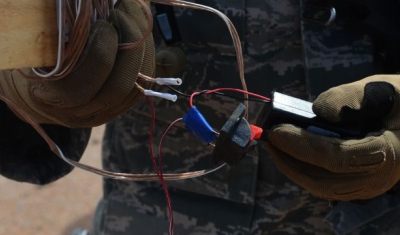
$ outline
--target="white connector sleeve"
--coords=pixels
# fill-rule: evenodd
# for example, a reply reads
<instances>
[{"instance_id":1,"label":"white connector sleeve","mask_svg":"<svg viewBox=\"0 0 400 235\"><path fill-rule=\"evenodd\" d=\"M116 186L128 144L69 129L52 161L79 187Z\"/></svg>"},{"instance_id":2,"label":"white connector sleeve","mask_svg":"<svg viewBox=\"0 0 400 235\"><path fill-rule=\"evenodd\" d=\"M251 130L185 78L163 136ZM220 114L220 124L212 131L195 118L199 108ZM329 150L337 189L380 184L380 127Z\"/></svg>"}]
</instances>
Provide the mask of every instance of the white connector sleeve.
<instances>
[{"instance_id":1,"label":"white connector sleeve","mask_svg":"<svg viewBox=\"0 0 400 235\"><path fill-rule=\"evenodd\" d=\"M145 90L144 93L146 96L153 96L169 100L175 102L177 100L177 96L172 94L166 93L154 92L156 91L150 90Z\"/></svg>"},{"instance_id":2,"label":"white connector sleeve","mask_svg":"<svg viewBox=\"0 0 400 235\"><path fill-rule=\"evenodd\" d=\"M156 83L160 85L178 85L178 86L182 84L182 80L179 78L156 78Z\"/></svg>"}]
</instances>

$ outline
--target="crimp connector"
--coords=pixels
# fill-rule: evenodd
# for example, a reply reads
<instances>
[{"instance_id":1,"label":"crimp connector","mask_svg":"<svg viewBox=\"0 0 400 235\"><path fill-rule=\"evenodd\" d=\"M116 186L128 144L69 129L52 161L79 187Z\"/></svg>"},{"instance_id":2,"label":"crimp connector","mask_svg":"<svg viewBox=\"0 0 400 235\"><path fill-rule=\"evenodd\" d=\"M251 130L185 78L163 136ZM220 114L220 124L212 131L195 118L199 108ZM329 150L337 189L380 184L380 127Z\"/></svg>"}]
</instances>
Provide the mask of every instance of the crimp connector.
<instances>
[{"instance_id":1,"label":"crimp connector","mask_svg":"<svg viewBox=\"0 0 400 235\"><path fill-rule=\"evenodd\" d=\"M205 143L211 143L215 141L216 137L216 133L203 116L198 109L194 106L194 107L190 109L186 115L183 118L184 123L186 128L197 136Z\"/></svg>"}]
</instances>

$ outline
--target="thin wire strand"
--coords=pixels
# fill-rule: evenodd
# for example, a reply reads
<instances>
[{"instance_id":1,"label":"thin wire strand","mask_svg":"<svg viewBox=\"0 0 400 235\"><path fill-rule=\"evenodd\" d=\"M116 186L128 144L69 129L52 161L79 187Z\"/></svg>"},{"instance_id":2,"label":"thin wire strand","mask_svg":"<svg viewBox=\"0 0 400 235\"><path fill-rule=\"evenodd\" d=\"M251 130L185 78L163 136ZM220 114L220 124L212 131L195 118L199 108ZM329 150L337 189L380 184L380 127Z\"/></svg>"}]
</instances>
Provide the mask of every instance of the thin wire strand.
<instances>
[{"instance_id":1,"label":"thin wire strand","mask_svg":"<svg viewBox=\"0 0 400 235\"><path fill-rule=\"evenodd\" d=\"M136 82L135 81L135 85L138 90L143 94L145 93L145 89L139 84Z\"/></svg>"},{"instance_id":2,"label":"thin wire strand","mask_svg":"<svg viewBox=\"0 0 400 235\"><path fill-rule=\"evenodd\" d=\"M206 91L205 94L210 94L221 91L232 91L242 93L244 93L252 96L269 102L270 100L270 98L254 93L239 89L233 88L217 88L217 89ZM190 107L193 107L193 100L194 96L195 96L200 94L200 92L195 92L190 96L189 101Z\"/></svg>"},{"instance_id":3,"label":"thin wire strand","mask_svg":"<svg viewBox=\"0 0 400 235\"><path fill-rule=\"evenodd\" d=\"M178 118L170 124L163 134L160 140L159 147L159 168L161 177L163 177L163 171L162 154L162 146L163 148L165 138L172 127L178 122L184 119L182 118ZM169 233L172 235L173 233L174 222L173 215L172 207L170 207L169 210L170 223L169 224ZM166 190L165 188L164 190Z\"/></svg>"},{"instance_id":4,"label":"thin wire strand","mask_svg":"<svg viewBox=\"0 0 400 235\"><path fill-rule=\"evenodd\" d=\"M250 98L246 99L247 98L235 96L220 92L215 92L211 94L213 94L221 96L223 96L231 98L238 100L247 100L253 102L269 103L271 101L267 101L262 99L254 99ZM187 94L180 91L176 89L171 86L167 85L164 86L168 87L171 90L175 92L177 94L186 97L191 97L191 94ZM195 96L201 95L211 90L203 90L197 95Z\"/></svg>"},{"instance_id":5,"label":"thin wire strand","mask_svg":"<svg viewBox=\"0 0 400 235\"><path fill-rule=\"evenodd\" d=\"M163 170L161 150L161 144L159 147L159 167L157 167L157 165L153 149L153 141L155 126L156 117L155 113L155 109L153 103L150 98L146 96L146 99L150 107L152 117L151 120L151 128L149 142L150 153L153 166L154 169L159 178L164 194L166 198L167 206L169 213L169 235L173 235L173 223L174 225L173 215L172 204L169 192L163 176ZM165 131L168 132L169 128ZM173 125L174 123L170 124Z\"/></svg>"},{"instance_id":6,"label":"thin wire strand","mask_svg":"<svg viewBox=\"0 0 400 235\"><path fill-rule=\"evenodd\" d=\"M145 81L152 82L152 83L156 83L157 80L156 79L141 73L139 73L138 76L139 78Z\"/></svg>"}]
</instances>

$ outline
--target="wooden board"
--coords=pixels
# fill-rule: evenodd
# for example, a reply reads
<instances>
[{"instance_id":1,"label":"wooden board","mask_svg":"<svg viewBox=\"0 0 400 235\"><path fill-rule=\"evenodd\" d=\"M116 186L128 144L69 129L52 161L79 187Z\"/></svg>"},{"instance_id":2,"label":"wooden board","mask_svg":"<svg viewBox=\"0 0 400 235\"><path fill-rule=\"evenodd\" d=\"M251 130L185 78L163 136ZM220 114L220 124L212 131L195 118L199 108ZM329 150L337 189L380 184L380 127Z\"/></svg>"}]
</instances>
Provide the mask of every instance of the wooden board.
<instances>
[{"instance_id":1,"label":"wooden board","mask_svg":"<svg viewBox=\"0 0 400 235\"><path fill-rule=\"evenodd\" d=\"M0 0L0 69L4 69L28 67L38 67L55 65L56 60L57 50L57 42L58 38L56 22L56 11L55 4L56 0Z\"/></svg>"}]
</instances>

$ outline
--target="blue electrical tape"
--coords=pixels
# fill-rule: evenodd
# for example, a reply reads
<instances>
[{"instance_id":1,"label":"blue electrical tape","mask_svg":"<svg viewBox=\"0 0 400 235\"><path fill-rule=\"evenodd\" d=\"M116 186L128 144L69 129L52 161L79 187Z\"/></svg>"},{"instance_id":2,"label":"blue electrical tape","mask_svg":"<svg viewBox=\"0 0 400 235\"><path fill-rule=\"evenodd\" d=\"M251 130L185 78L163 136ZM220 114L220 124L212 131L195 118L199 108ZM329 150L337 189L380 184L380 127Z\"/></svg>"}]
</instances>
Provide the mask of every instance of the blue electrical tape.
<instances>
[{"instance_id":1,"label":"blue electrical tape","mask_svg":"<svg viewBox=\"0 0 400 235\"><path fill-rule=\"evenodd\" d=\"M185 127L190 131L200 138L203 142L208 143L214 142L216 139L216 134L212 127L209 124L204 117L196 107L194 106L195 107L191 108L183 118L183 120L185 123Z\"/></svg>"}]
</instances>

